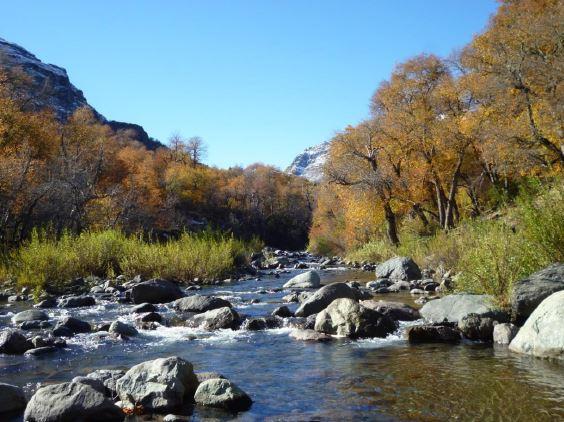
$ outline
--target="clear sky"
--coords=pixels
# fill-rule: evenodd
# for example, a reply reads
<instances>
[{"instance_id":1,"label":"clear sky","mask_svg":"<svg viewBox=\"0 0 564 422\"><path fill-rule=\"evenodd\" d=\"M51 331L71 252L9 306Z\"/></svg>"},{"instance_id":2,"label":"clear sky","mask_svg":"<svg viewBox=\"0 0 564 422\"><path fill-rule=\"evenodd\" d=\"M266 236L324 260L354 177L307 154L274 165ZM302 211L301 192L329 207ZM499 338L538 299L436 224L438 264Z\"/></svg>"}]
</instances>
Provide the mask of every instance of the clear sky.
<instances>
[{"instance_id":1,"label":"clear sky","mask_svg":"<svg viewBox=\"0 0 564 422\"><path fill-rule=\"evenodd\" d=\"M262 162L285 168L304 148L330 139L334 132L367 117L369 99L380 82L387 78L395 65L413 55L423 52L445 55L462 46L483 29L497 6L495 0L340 0L255 0L143 1L139 0L97 1L14 1L0 0L0 37L23 46L44 61L66 68L72 82L83 91L89 103L108 118L141 124L151 136L164 142L175 130L186 136L201 136L208 145L208 163L224 167Z\"/></svg>"}]
</instances>

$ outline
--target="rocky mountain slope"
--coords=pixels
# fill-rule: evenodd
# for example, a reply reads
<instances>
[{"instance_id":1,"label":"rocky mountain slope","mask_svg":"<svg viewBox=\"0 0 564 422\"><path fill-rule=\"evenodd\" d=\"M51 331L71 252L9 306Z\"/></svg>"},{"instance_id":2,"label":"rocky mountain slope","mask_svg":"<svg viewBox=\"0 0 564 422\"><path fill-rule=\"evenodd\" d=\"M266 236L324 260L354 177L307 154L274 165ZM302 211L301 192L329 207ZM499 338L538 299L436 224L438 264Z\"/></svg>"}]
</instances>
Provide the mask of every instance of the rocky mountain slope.
<instances>
[{"instance_id":1,"label":"rocky mountain slope","mask_svg":"<svg viewBox=\"0 0 564 422\"><path fill-rule=\"evenodd\" d=\"M0 69L14 70L20 68L29 79L29 83L21 85L26 92L23 93L28 100L27 105L34 109L51 108L62 122L66 120L77 108L88 107L92 109L97 117L116 131L128 131L132 137L142 143L149 149L155 149L163 145L149 136L141 126L134 124L109 120L89 105L82 91L72 84L65 69L55 65L44 63L30 52L18 45L0 38Z\"/></svg>"},{"instance_id":2,"label":"rocky mountain slope","mask_svg":"<svg viewBox=\"0 0 564 422\"><path fill-rule=\"evenodd\" d=\"M313 182L320 182L323 178L323 165L325 164L329 150L330 142L326 142L306 149L294 159L290 166L286 170L287 173L303 177Z\"/></svg>"}]
</instances>

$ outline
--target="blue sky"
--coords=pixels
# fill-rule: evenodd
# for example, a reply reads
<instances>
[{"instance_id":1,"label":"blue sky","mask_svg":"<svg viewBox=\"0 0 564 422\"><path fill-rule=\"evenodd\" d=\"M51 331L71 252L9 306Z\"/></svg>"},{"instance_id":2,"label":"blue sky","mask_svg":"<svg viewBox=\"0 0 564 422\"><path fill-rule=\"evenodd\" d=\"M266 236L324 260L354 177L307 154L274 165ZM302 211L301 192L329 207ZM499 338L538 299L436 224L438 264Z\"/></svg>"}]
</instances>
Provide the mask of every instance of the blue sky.
<instances>
[{"instance_id":1,"label":"blue sky","mask_svg":"<svg viewBox=\"0 0 564 422\"><path fill-rule=\"evenodd\" d=\"M334 132L367 117L369 99L381 81L387 78L395 65L413 55L423 52L445 55L462 46L483 29L498 4L492 0L425 0L363 1L299 0L101 1L3 1L0 19L0 37L21 45L43 60L66 68L72 82L83 91L89 103L108 118L141 124L150 135L164 141L176 130L185 136L201 136L208 145L208 163L222 167L262 162L285 168L302 149L331 138Z\"/></svg>"}]
</instances>

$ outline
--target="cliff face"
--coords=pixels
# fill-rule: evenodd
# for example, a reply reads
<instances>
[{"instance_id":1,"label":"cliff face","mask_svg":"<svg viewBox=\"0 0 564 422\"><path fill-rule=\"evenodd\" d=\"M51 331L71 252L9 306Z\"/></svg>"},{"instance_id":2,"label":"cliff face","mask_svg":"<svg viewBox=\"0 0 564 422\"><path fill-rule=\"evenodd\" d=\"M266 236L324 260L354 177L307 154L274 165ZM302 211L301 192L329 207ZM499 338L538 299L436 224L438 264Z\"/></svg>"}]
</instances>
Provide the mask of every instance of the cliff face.
<instances>
[{"instance_id":1,"label":"cliff face","mask_svg":"<svg viewBox=\"0 0 564 422\"><path fill-rule=\"evenodd\" d=\"M30 108L37 109L49 108L53 110L59 120L63 121L73 114L76 109L83 107L90 107L99 120L107 124L115 131L129 131L133 138L144 144L149 150L164 146L149 136L141 126L129 123L108 120L88 104L83 92L72 84L65 69L55 65L44 63L30 52L18 45L0 38L0 69L14 70L19 68L30 81L21 87L27 92L20 93L26 98L27 104Z\"/></svg>"},{"instance_id":2,"label":"cliff face","mask_svg":"<svg viewBox=\"0 0 564 422\"><path fill-rule=\"evenodd\" d=\"M330 143L328 141L323 143L306 149L294 159L290 166L286 170L286 172L292 174L303 177L313 182L320 182L323 178L323 166L325 163L328 155Z\"/></svg>"}]
</instances>

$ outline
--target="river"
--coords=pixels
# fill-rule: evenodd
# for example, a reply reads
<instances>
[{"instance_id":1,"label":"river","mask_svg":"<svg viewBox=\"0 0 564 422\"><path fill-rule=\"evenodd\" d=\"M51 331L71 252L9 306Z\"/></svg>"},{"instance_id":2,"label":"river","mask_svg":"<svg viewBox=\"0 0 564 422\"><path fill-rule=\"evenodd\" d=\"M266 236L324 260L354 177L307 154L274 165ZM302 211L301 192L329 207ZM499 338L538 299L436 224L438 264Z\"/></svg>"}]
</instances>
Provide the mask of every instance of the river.
<instances>
[{"instance_id":1,"label":"river","mask_svg":"<svg viewBox=\"0 0 564 422\"><path fill-rule=\"evenodd\" d=\"M403 338L404 322L398 332L388 338L354 341L340 339L327 343L306 343L289 338L289 327L256 332L223 330L211 333L179 326L161 327L154 331L145 331L126 342L90 334L81 334L68 341L68 348L55 354L33 357L0 355L0 381L22 386L30 396L40 383L63 382L101 368L126 369L137 363L159 357L178 355L193 363L196 371L217 371L231 379L250 395L254 402L251 409L235 416L212 410L194 409L193 419L238 420L323 420L334 421L353 420L430 421L457 420L534 421L564 420L564 364L510 353L503 347L467 342L458 345L434 344L410 345ZM202 289L199 293L219 296L232 302L239 314L264 317L281 304L286 291L277 291L296 271L279 277L265 276L259 281L252 280ZM107 302L90 308L48 310L52 318L67 314L95 323L114 320L133 321L131 306ZM367 281L373 278L370 273L341 269L321 271L322 283L349 280ZM30 305L16 304L0 317L0 328L11 325L10 316ZM401 301L416 306L408 293L382 295L381 299ZM176 314L161 304L158 311L170 319ZM249 303L251 299L260 299L259 303ZM298 304L290 304L290 309L294 311ZM21 421L17 416L9 421Z\"/></svg>"}]
</instances>

